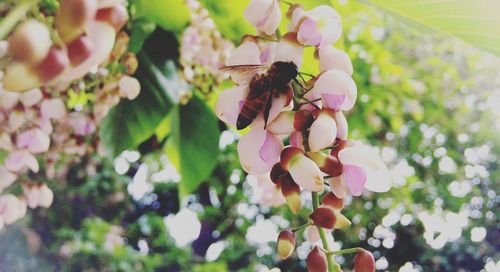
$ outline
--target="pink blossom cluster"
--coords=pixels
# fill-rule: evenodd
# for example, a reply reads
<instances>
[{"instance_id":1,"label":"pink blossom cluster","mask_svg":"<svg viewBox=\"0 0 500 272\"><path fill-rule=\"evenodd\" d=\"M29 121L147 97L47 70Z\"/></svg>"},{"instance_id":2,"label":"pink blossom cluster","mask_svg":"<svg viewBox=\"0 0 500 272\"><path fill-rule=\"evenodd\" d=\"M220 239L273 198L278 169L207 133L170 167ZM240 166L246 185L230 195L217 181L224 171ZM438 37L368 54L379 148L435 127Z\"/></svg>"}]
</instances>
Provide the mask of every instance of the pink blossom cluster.
<instances>
[{"instance_id":1,"label":"pink blossom cluster","mask_svg":"<svg viewBox=\"0 0 500 272\"><path fill-rule=\"evenodd\" d=\"M27 208L50 207L54 198L53 192L42 180L57 180L62 177L67 165L85 155L94 153L99 149L95 133L101 119L105 117L110 108L117 104L121 97L133 99L139 94L140 88L138 81L127 74L133 74L138 65L135 56L125 53L129 37L124 33L116 33L124 25L127 16L126 11L119 1L101 0L87 0L81 1L63 0L55 19L55 29L65 44L61 46L54 43L49 36L42 39L34 39L49 32L48 26L33 19L28 19L20 23L10 35L8 41L0 41L0 57L9 61L4 71L0 71L0 152L5 158L0 160L0 197L0 229L6 224L11 224L25 215ZM50 66L65 58L69 58L68 65L47 81L40 77L39 63L49 59ZM77 63L72 61L72 42L83 38L90 52ZM126 74L117 73L111 74L104 67L91 74L92 81L82 79L98 66L102 66L113 61L118 62L125 66ZM71 93L84 93L92 91L94 98L87 104L69 108ZM66 18L72 14L81 14L81 22L74 22L75 18ZM17 196L13 194L19 186L23 194ZM50 52L55 50L60 57L52 58ZM24 47L23 52L17 51L19 46ZM37 56L35 61L29 54ZM17 71L17 67L24 67Z\"/></svg>"},{"instance_id":2,"label":"pink blossom cluster","mask_svg":"<svg viewBox=\"0 0 500 272\"><path fill-rule=\"evenodd\" d=\"M182 65L184 76L188 82L197 86L203 85L210 77L216 81L209 85L216 85L226 79L227 75L219 70L218 68L226 63L230 53L234 47L231 41L224 39L218 30L214 21L210 18L208 10L203 7L197 0L187 0L186 3L191 15L190 24L184 31L181 38L180 53L180 60Z\"/></svg>"},{"instance_id":3,"label":"pink blossom cluster","mask_svg":"<svg viewBox=\"0 0 500 272\"><path fill-rule=\"evenodd\" d=\"M365 191L384 192L390 189L390 176L387 168L374 148L348 138L348 123L345 114L354 107L357 95L357 88L352 76L353 66L347 53L332 46L340 39L342 32L342 19L333 7L324 5L306 11L301 5L284 3L277 0L252 0L245 11L244 16L257 29L257 36L248 35L243 38L240 45L232 51L227 64L223 69L229 71L235 86L222 92L216 104L216 112L220 120L231 126L243 127L241 120L251 119L248 132L241 137L237 146L240 162L244 170L251 175L258 176L264 192L262 201L270 205L281 204L283 199L295 214L301 209L301 188L316 194L325 192L325 183L331 189L324 197L321 205L310 214L309 221L312 227L307 230L310 242L318 241L318 229L330 230L349 227L350 221L340 213L347 193L353 196L359 196ZM319 63L319 74L315 75L301 69L305 47L315 47L315 57ZM278 253L283 258L290 256L295 246L294 232L286 231L278 240ZM315 261L308 261L309 271L328 271L324 251L314 249L310 254ZM296 76L281 86L272 85L286 72L276 72L283 66L296 67ZM278 30L283 16L281 10L282 5L288 4L286 16L288 20L287 31L283 36ZM264 102L260 101L264 90L271 93ZM271 82L266 89L263 82ZM270 108L265 107L270 98ZM357 254L365 254L360 250Z\"/></svg>"}]
</instances>

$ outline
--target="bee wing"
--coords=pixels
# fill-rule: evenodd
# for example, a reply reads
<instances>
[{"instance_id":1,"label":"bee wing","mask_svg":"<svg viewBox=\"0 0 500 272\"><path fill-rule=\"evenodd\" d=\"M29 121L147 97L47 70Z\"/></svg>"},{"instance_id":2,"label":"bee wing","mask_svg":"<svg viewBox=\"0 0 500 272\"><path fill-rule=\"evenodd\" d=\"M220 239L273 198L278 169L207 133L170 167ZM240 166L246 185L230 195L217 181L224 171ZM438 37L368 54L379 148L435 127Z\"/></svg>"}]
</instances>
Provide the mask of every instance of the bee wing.
<instances>
[{"instance_id":1,"label":"bee wing","mask_svg":"<svg viewBox=\"0 0 500 272\"><path fill-rule=\"evenodd\" d=\"M239 77L240 78L251 78L256 74L264 73L269 69L269 65L233 65L231 66L224 66L219 68L219 70L226 72L228 72Z\"/></svg>"}]
</instances>

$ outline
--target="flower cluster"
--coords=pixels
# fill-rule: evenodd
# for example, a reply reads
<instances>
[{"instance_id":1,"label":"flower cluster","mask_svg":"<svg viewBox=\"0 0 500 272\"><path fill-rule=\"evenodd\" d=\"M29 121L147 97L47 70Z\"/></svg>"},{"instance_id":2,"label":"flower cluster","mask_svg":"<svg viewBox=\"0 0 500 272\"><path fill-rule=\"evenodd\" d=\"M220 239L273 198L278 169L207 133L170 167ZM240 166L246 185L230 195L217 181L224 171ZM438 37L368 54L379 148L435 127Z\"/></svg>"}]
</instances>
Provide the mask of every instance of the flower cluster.
<instances>
[{"instance_id":1,"label":"flower cluster","mask_svg":"<svg viewBox=\"0 0 500 272\"><path fill-rule=\"evenodd\" d=\"M181 38L180 53L180 59L184 76L188 82L198 87L203 91L212 88L213 85L217 85L227 78L227 75L218 69L220 66L225 64L231 51L234 47L231 41L224 39L221 34L217 29L214 22L210 17L208 11L196 0L186 0L186 3L191 12L190 24L184 31Z\"/></svg>"},{"instance_id":2,"label":"flower cluster","mask_svg":"<svg viewBox=\"0 0 500 272\"><path fill-rule=\"evenodd\" d=\"M375 149L361 143L348 139L348 123L344 113L352 109L357 98L357 87L352 77L353 69L351 61L347 53L332 46L341 37L342 29L341 17L332 6L321 5L311 10L305 10L301 5L284 3L277 0L252 0L245 11L245 16L257 30L257 36L246 35L229 56L228 66L221 68L229 72L236 86L221 93L216 104L216 112L219 118L227 124L241 129L249 127L249 132L242 136L237 147L241 164L245 171L264 181L267 176L274 184L274 189L264 184L267 204L278 204L280 198L269 197L271 193L281 192L292 212L298 213L301 208L301 188L312 192L314 208L305 227L309 241L315 243L324 231L347 228L351 223L341 212L346 194L359 197L365 189L376 192L386 192L390 186L389 172ZM337 252L330 252L326 239L322 239L323 248L314 247L307 259L309 271L337 271L331 255L357 252L356 271L374 271L373 258L370 253L362 249ZM283 260L293 253L296 242L294 233L301 228L282 232L278 238L278 254ZM319 74L315 75L301 69L305 47L315 47L315 57L318 61ZM288 32L281 36L278 30L282 17L281 4L287 4ZM318 194L325 192L325 183L330 189L319 204Z\"/></svg>"},{"instance_id":3,"label":"flower cluster","mask_svg":"<svg viewBox=\"0 0 500 272\"><path fill-rule=\"evenodd\" d=\"M60 2L60 8L54 16L49 19L40 14L41 20L27 19L17 25L6 41L0 41L1 59L8 61L4 71L0 71L0 154L6 158L0 161L0 193L5 192L0 197L0 229L5 224L9 224L24 216L27 208L50 207L54 198L52 190L41 179L56 179L62 176L68 163L82 156L95 153L99 149L94 135L100 121L114 105L118 103L121 96L132 100L139 94L140 88L138 81L130 76L137 67L137 61L134 55L125 52L128 45L128 36L120 31L127 19L127 12L121 1L87 0L65 0ZM121 72L111 71L97 66L119 64ZM16 187L22 187L22 194L15 197ZM48 23L54 21L53 26Z\"/></svg>"}]
</instances>

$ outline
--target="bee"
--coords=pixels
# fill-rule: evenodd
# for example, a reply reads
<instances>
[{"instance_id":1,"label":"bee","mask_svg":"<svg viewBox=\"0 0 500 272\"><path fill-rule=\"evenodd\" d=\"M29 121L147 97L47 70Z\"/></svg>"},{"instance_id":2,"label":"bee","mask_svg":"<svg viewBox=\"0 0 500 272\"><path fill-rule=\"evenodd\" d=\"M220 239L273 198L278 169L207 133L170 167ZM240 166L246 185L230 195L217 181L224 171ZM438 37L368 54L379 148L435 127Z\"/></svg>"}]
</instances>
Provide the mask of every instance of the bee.
<instances>
[{"instance_id":1,"label":"bee","mask_svg":"<svg viewBox=\"0 0 500 272\"><path fill-rule=\"evenodd\" d=\"M242 76L250 77L248 94L238 116L236 125L238 130L248 127L263 109L264 128L266 128L272 103L272 98L282 94L288 94L290 89L289 84L292 80L295 80L299 72L297 66L292 62L277 61L270 65L243 65L225 66L220 68L222 71L233 72Z\"/></svg>"}]
</instances>

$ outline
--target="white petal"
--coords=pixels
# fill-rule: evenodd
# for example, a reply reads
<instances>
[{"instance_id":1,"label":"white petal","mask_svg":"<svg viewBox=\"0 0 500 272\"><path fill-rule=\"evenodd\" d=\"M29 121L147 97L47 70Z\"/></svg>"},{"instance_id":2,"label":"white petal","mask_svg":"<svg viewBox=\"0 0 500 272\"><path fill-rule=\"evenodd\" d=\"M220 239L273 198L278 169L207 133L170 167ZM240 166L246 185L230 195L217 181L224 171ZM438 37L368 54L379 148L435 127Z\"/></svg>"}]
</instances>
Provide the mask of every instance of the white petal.
<instances>
[{"instance_id":1,"label":"white petal","mask_svg":"<svg viewBox=\"0 0 500 272\"><path fill-rule=\"evenodd\" d=\"M304 155L300 155L300 157L293 161L290 165L288 170L294 181L299 185L303 187L308 190L315 192L322 192L324 189L323 177L319 168L313 161Z\"/></svg>"},{"instance_id":2,"label":"white petal","mask_svg":"<svg viewBox=\"0 0 500 272\"><path fill-rule=\"evenodd\" d=\"M353 107L356 100L357 92L356 84L350 76L346 72L339 70L333 69L325 72L321 74L317 81L316 81L312 90L316 97L321 97L321 94L325 93L329 93L339 95L345 95L345 100L341 108L343 110L349 110Z\"/></svg>"},{"instance_id":3,"label":"white petal","mask_svg":"<svg viewBox=\"0 0 500 272\"><path fill-rule=\"evenodd\" d=\"M371 191L378 192L383 192L388 191L391 185L391 176L385 164L380 157L376 150L366 145L359 144L354 146L343 148L338 155L340 161L344 164L349 164L361 166L365 169L367 176L367 181L365 185L365 188Z\"/></svg>"},{"instance_id":4,"label":"white petal","mask_svg":"<svg viewBox=\"0 0 500 272\"><path fill-rule=\"evenodd\" d=\"M283 135L292 133L294 130L294 112L292 111L282 111L268 126L268 131L274 134Z\"/></svg>"},{"instance_id":5,"label":"white petal","mask_svg":"<svg viewBox=\"0 0 500 272\"><path fill-rule=\"evenodd\" d=\"M353 70L353 66L350 58L347 53L331 46L324 46L320 47L318 53L320 65L320 70L321 72L332 69L336 69L341 70L345 72L352 77Z\"/></svg>"},{"instance_id":6,"label":"white petal","mask_svg":"<svg viewBox=\"0 0 500 272\"><path fill-rule=\"evenodd\" d=\"M315 152L319 151L333 144L337 134L337 127L335 119L327 114L320 114L316 119L311 126L309 135L308 140L310 151Z\"/></svg>"},{"instance_id":7,"label":"white petal","mask_svg":"<svg viewBox=\"0 0 500 272\"><path fill-rule=\"evenodd\" d=\"M215 111L219 119L227 124L232 126L236 126L236 123L242 104L244 101L247 94L247 85L241 86L236 86L232 88L222 91L218 97L215 107Z\"/></svg>"}]
</instances>

